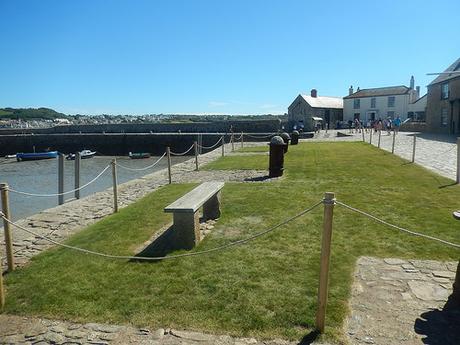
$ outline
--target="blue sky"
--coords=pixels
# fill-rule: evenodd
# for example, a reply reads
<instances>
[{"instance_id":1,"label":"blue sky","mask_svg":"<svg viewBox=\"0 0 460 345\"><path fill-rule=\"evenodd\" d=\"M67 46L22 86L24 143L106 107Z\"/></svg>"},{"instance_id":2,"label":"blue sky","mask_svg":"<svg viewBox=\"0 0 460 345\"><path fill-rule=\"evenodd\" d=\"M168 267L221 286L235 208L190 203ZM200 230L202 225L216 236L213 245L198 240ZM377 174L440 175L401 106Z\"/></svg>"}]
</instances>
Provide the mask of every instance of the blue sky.
<instances>
[{"instance_id":1,"label":"blue sky","mask_svg":"<svg viewBox=\"0 0 460 345\"><path fill-rule=\"evenodd\" d=\"M0 0L0 107L48 107L70 114L218 113L239 114L283 113L296 96L316 88L321 96L345 96L350 85L361 88L408 84L411 75L415 75L416 83L424 88L433 78L425 73L442 71L460 56L460 0L307 1L203 0L174 1L136 0L117 1L93 0L64 1L60 0Z\"/></svg>"}]
</instances>

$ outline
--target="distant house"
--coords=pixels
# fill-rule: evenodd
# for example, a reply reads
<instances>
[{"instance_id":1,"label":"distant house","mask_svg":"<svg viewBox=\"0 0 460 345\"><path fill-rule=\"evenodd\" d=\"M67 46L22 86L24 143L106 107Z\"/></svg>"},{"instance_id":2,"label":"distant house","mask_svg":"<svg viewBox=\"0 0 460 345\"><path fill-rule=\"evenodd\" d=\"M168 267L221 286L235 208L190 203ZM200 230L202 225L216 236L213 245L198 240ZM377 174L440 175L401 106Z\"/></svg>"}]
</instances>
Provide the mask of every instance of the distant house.
<instances>
[{"instance_id":1,"label":"distant house","mask_svg":"<svg viewBox=\"0 0 460 345\"><path fill-rule=\"evenodd\" d=\"M450 134L460 134L460 57L441 74L428 85L427 100L427 108L426 117L427 127L429 131Z\"/></svg>"},{"instance_id":2,"label":"distant house","mask_svg":"<svg viewBox=\"0 0 460 345\"><path fill-rule=\"evenodd\" d=\"M398 116L404 121L408 117L409 109L409 105L415 102L419 99L420 87L414 88L414 77L411 78L409 87L403 85L386 87L363 89L353 92L353 86L350 87L348 96L344 97L344 120L347 121L357 119L365 123L370 120L371 121L389 118L393 119Z\"/></svg>"},{"instance_id":3,"label":"distant house","mask_svg":"<svg viewBox=\"0 0 460 345\"><path fill-rule=\"evenodd\" d=\"M327 125L331 128L335 128L337 121L343 121L343 99L339 97L318 96L316 89L312 89L310 95L305 95L299 94L288 108L288 120L289 130L303 128L304 131L312 131L315 121L321 121L323 125Z\"/></svg>"}]
</instances>

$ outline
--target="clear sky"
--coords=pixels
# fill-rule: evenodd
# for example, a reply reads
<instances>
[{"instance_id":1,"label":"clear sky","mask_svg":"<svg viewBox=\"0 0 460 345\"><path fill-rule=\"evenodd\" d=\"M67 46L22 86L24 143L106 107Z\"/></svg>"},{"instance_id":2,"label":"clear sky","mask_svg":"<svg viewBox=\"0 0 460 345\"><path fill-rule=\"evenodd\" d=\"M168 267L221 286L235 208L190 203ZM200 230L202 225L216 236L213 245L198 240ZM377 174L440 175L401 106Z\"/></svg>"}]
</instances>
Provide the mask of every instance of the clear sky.
<instances>
[{"instance_id":1,"label":"clear sky","mask_svg":"<svg viewBox=\"0 0 460 345\"><path fill-rule=\"evenodd\" d=\"M321 96L345 96L350 85L363 88L408 84L412 74L424 93L426 85L435 77L425 76L429 72L441 72L460 56L460 0L308 1L206 0L127 0L123 1L95 0L0 0L0 107L48 107L70 114L222 113L235 114L284 113L291 102L300 93L309 93L315 87Z\"/></svg>"}]
</instances>

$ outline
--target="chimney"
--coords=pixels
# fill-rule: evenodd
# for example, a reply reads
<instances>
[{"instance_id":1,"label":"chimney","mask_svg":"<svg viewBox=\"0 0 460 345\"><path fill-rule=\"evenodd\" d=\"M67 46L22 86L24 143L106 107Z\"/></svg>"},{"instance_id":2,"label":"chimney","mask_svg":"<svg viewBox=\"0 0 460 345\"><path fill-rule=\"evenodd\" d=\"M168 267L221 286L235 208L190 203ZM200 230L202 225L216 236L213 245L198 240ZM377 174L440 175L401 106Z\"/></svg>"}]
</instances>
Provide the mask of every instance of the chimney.
<instances>
[{"instance_id":1,"label":"chimney","mask_svg":"<svg viewBox=\"0 0 460 345\"><path fill-rule=\"evenodd\" d=\"M410 83L410 89L413 90L414 90L415 80L414 81L414 76L411 76Z\"/></svg>"},{"instance_id":2,"label":"chimney","mask_svg":"<svg viewBox=\"0 0 460 345\"><path fill-rule=\"evenodd\" d=\"M316 89L312 89L311 92L311 97L316 98L317 96L317 90Z\"/></svg>"},{"instance_id":3,"label":"chimney","mask_svg":"<svg viewBox=\"0 0 460 345\"><path fill-rule=\"evenodd\" d=\"M360 91L360 87L358 87L357 90L357 92Z\"/></svg>"},{"instance_id":4,"label":"chimney","mask_svg":"<svg viewBox=\"0 0 460 345\"><path fill-rule=\"evenodd\" d=\"M353 86L351 85L349 89L349 95L353 94Z\"/></svg>"}]
</instances>

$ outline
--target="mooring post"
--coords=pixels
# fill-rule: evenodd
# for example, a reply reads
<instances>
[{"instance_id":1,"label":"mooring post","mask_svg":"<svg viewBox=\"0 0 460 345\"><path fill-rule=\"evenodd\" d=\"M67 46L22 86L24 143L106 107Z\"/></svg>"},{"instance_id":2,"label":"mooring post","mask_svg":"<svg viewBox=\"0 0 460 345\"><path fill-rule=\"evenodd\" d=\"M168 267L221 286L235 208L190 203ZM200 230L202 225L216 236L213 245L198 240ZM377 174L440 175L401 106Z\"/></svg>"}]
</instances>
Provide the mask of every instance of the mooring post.
<instances>
[{"instance_id":1,"label":"mooring post","mask_svg":"<svg viewBox=\"0 0 460 345\"><path fill-rule=\"evenodd\" d=\"M75 197L76 199L80 199L80 180L81 182L80 175L81 156L80 152L77 152L75 155L75 178L74 176L75 182Z\"/></svg>"},{"instance_id":2,"label":"mooring post","mask_svg":"<svg viewBox=\"0 0 460 345\"><path fill-rule=\"evenodd\" d=\"M413 163L415 162L416 146L416 139L417 135L415 134L414 133L413 143L413 147L412 158L411 162Z\"/></svg>"},{"instance_id":3,"label":"mooring post","mask_svg":"<svg viewBox=\"0 0 460 345\"><path fill-rule=\"evenodd\" d=\"M14 262L12 241L11 226L9 222L3 219L3 225L6 251L8 270L10 272L14 270ZM2 213L6 219L11 220L9 205L9 191L7 183L1 183L0 188L2 204ZM1 269L0 272L1 275Z\"/></svg>"},{"instance_id":4,"label":"mooring post","mask_svg":"<svg viewBox=\"0 0 460 345\"><path fill-rule=\"evenodd\" d=\"M460 137L458 138L457 139L457 168L456 183L459 184L460 182Z\"/></svg>"},{"instance_id":5,"label":"mooring post","mask_svg":"<svg viewBox=\"0 0 460 345\"><path fill-rule=\"evenodd\" d=\"M369 141L370 145L372 145L372 139L373 133L373 129L371 126L370 131L370 143Z\"/></svg>"},{"instance_id":6,"label":"mooring post","mask_svg":"<svg viewBox=\"0 0 460 345\"><path fill-rule=\"evenodd\" d=\"M221 138L222 157L226 156L225 155L225 150L224 145L225 147L225 140L223 135Z\"/></svg>"},{"instance_id":7,"label":"mooring post","mask_svg":"<svg viewBox=\"0 0 460 345\"><path fill-rule=\"evenodd\" d=\"M198 146L196 141L194 142L195 156L195 161L196 169L194 170L198 171L199 170L198 159Z\"/></svg>"},{"instance_id":8,"label":"mooring post","mask_svg":"<svg viewBox=\"0 0 460 345\"><path fill-rule=\"evenodd\" d=\"M395 138L396 132L397 131L393 130L392 146L392 154L394 153L395 143Z\"/></svg>"},{"instance_id":9,"label":"mooring post","mask_svg":"<svg viewBox=\"0 0 460 345\"><path fill-rule=\"evenodd\" d=\"M58 158L58 194L59 192L58 199L58 204L61 205L64 203L64 154L60 153L59 153Z\"/></svg>"},{"instance_id":10,"label":"mooring post","mask_svg":"<svg viewBox=\"0 0 460 345\"><path fill-rule=\"evenodd\" d=\"M378 148L380 148L381 140L381 130L378 130L379 135L378 138Z\"/></svg>"},{"instance_id":11,"label":"mooring post","mask_svg":"<svg viewBox=\"0 0 460 345\"><path fill-rule=\"evenodd\" d=\"M112 167L113 188L113 195L114 209L114 213L117 213L118 211L118 191L117 176L116 163L116 159L113 159L111 163Z\"/></svg>"},{"instance_id":12,"label":"mooring post","mask_svg":"<svg viewBox=\"0 0 460 345\"><path fill-rule=\"evenodd\" d=\"M329 269L331 246L332 231L333 211L335 203L335 194L331 192L326 192L323 200L324 206L324 211L323 228L320 263L320 272L318 294L318 309L316 315L316 329L322 333L324 332L326 311L328 292L328 287Z\"/></svg>"},{"instance_id":13,"label":"mooring post","mask_svg":"<svg viewBox=\"0 0 460 345\"><path fill-rule=\"evenodd\" d=\"M168 174L169 184L173 183L172 182L171 169L171 162L170 147L166 147L167 158L168 164Z\"/></svg>"},{"instance_id":14,"label":"mooring post","mask_svg":"<svg viewBox=\"0 0 460 345\"><path fill-rule=\"evenodd\" d=\"M234 133L232 133L231 136L231 141L232 153L234 150Z\"/></svg>"}]
</instances>

